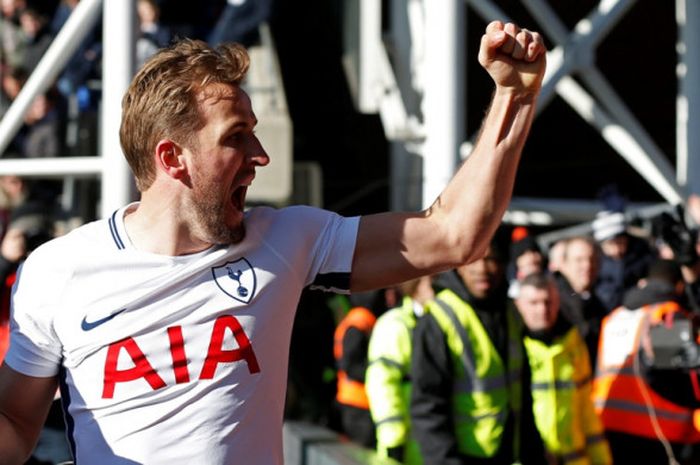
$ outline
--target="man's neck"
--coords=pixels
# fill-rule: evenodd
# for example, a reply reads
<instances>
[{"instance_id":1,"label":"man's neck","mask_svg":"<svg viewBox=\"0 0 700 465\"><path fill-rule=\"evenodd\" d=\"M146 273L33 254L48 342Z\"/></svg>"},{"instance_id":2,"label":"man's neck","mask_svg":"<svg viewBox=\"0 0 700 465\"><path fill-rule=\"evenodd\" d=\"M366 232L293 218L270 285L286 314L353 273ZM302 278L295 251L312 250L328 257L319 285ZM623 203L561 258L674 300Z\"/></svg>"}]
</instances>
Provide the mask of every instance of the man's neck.
<instances>
[{"instance_id":1,"label":"man's neck","mask_svg":"<svg viewBox=\"0 0 700 465\"><path fill-rule=\"evenodd\" d=\"M126 211L124 220L125 228L130 241L137 250L167 256L180 256L199 252L208 248L212 245L195 237L192 233L191 227L176 213L180 210L175 207L172 202L161 202L157 204L143 197L141 203Z\"/></svg>"}]
</instances>

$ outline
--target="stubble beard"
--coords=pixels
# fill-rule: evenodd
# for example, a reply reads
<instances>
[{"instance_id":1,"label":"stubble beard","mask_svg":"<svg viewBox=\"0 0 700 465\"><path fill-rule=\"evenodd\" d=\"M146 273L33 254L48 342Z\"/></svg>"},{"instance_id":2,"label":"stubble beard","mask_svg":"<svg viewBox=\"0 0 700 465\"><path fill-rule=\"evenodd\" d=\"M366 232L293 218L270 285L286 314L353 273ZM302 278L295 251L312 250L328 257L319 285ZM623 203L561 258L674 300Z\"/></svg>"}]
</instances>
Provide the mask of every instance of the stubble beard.
<instances>
[{"instance_id":1,"label":"stubble beard","mask_svg":"<svg viewBox=\"0 0 700 465\"><path fill-rule=\"evenodd\" d=\"M221 192L211 185L205 188L195 192L191 200L191 211L194 216L195 234L210 243L223 245L236 244L241 242L245 236L245 227L243 221L234 227L229 227L226 223L226 208L227 204L231 200L221 197Z\"/></svg>"}]
</instances>

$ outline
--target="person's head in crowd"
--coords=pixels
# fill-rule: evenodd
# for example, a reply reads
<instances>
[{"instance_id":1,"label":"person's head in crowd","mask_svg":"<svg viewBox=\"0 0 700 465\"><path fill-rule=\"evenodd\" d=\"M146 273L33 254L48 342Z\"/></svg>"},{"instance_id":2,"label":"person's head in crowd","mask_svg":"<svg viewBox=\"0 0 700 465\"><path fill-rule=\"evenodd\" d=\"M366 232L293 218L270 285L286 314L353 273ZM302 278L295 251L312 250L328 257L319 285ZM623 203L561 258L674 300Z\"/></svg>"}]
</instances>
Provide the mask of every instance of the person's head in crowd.
<instances>
[{"instance_id":1,"label":"person's head in crowd","mask_svg":"<svg viewBox=\"0 0 700 465\"><path fill-rule=\"evenodd\" d=\"M559 305L560 303L559 292L553 279L549 274L541 272L537 272L528 275L520 281L520 289L515 301L516 306L525 324L529 331L536 332L546 331L552 328L556 322L559 312Z\"/></svg>"},{"instance_id":2,"label":"person's head in crowd","mask_svg":"<svg viewBox=\"0 0 700 465\"><path fill-rule=\"evenodd\" d=\"M12 209L22 203L26 195L27 184L21 177L14 175L2 175L0 178L0 208L8 209Z\"/></svg>"},{"instance_id":3,"label":"person's head in crowd","mask_svg":"<svg viewBox=\"0 0 700 465\"><path fill-rule=\"evenodd\" d=\"M48 24L50 18L45 13L34 7L27 7L22 10L19 17L21 29L28 38L33 39L37 37L40 33Z\"/></svg>"},{"instance_id":4,"label":"person's head in crowd","mask_svg":"<svg viewBox=\"0 0 700 465\"><path fill-rule=\"evenodd\" d=\"M41 205L31 203L27 203L17 207L12 213L10 217L10 221L5 239L8 243L3 242L3 256L7 259L13 262L17 262L23 259L38 247L55 236L54 223L51 214Z\"/></svg>"},{"instance_id":5,"label":"person's head in crowd","mask_svg":"<svg viewBox=\"0 0 700 465\"><path fill-rule=\"evenodd\" d=\"M422 305L429 300L434 299L434 291L432 285L432 276L424 276L403 283L398 286L399 291L401 295L411 297L413 300Z\"/></svg>"},{"instance_id":6,"label":"person's head in crowd","mask_svg":"<svg viewBox=\"0 0 700 465\"><path fill-rule=\"evenodd\" d=\"M679 296L683 295L685 286L685 282L679 265L672 260L666 259L655 259L650 265L648 271L647 276L639 281L638 287L643 288L649 285L650 283L662 286L672 291L672 293Z\"/></svg>"},{"instance_id":7,"label":"person's head in crowd","mask_svg":"<svg viewBox=\"0 0 700 465\"><path fill-rule=\"evenodd\" d=\"M0 12L4 18L10 19L14 19L18 18L19 12L26 8L26 0L0 0Z\"/></svg>"},{"instance_id":8,"label":"person's head in crowd","mask_svg":"<svg viewBox=\"0 0 700 465\"><path fill-rule=\"evenodd\" d=\"M591 290L597 277L599 260L598 255L598 250L594 240L586 236L576 236L566 240L562 260L560 271L564 276L576 293L580 294Z\"/></svg>"},{"instance_id":9,"label":"person's head in crowd","mask_svg":"<svg viewBox=\"0 0 700 465\"><path fill-rule=\"evenodd\" d=\"M519 280L532 273L543 271L544 265L544 257L535 239L528 235L511 244L510 251L510 255L511 261L514 265L514 278Z\"/></svg>"},{"instance_id":10,"label":"person's head in crowd","mask_svg":"<svg viewBox=\"0 0 700 465\"><path fill-rule=\"evenodd\" d=\"M475 261L457 268L456 271L464 283L470 295L477 299L486 299L493 295L494 292L502 286L505 279L504 266L504 257L502 252L495 241L492 241L483 257Z\"/></svg>"},{"instance_id":11,"label":"person's head in crowd","mask_svg":"<svg viewBox=\"0 0 700 465\"><path fill-rule=\"evenodd\" d=\"M153 0L138 0L137 5L137 13L141 29L147 31L156 26L159 21L160 11L158 4Z\"/></svg>"},{"instance_id":12,"label":"person's head in crowd","mask_svg":"<svg viewBox=\"0 0 700 465\"><path fill-rule=\"evenodd\" d=\"M629 239L626 232L626 222L625 215L620 212L616 212L600 211L592 224L594 238L600 245L601 250L604 255L613 259L618 260L622 259L628 251L629 243Z\"/></svg>"},{"instance_id":13,"label":"person's head in crowd","mask_svg":"<svg viewBox=\"0 0 700 465\"><path fill-rule=\"evenodd\" d=\"M28 79L28 73L22 68L13 68L2 74L2 89L5 95L11 100L15 99Z\"/></svg>"},{"instance_id":14,"label":"person's head in crowd","mask_svg":"<svg viewBox=\"0 0 700 465\"><path fill-rule=\"evenodd\" d=\"M41 120L48 115L53 105L53 101L48 93L42 93L35 97L27 111L24 119L25 123L32 125Z\"/></svg>"},{"instance_id":15,"label":"person's head in crowd","mask_svg":"<svg viewBox=\"0 0 700 465\"><path fill-rule=\"evenodd\" d=\"M562 239L557 241L549 247L547 258L547 269L552 273L560 270L562 266L564 253L566 246L566 240Z\"/></svg>"}]
</instances>

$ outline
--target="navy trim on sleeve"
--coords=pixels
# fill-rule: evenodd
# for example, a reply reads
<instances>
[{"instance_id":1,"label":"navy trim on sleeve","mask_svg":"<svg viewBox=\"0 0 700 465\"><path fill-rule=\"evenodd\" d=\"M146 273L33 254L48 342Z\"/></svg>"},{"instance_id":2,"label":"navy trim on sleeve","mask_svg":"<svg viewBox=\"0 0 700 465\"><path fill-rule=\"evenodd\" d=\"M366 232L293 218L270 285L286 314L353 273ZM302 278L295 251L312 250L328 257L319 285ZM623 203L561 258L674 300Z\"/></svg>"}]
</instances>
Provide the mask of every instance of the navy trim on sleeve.
<instances>
[{"instance_id":1,"label":"navy trim on sleeve","mask_svg":"<svg viewBox=\"0 0 700 465\"><path fill-rule=\"evenodd\" d=\"M71 399L69 390L66 379L67 377L67 371L62 362L59 371L59 375L58 377L61 396L61 405L63 410L66 429L66 435L71 451L73 457L76 458L75 427L75 423L74 418L70 415L69 410Z\"/></svg>"}]
</instances>

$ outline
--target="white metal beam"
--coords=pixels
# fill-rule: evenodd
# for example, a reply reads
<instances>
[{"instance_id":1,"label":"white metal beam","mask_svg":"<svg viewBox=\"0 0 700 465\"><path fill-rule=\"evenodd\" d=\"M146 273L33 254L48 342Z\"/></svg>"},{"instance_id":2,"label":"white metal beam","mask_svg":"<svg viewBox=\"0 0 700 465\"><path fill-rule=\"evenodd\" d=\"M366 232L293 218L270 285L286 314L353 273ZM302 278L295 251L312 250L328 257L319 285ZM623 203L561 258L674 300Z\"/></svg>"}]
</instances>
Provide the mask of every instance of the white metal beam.
<instances>
[{"instance_id":1,"label":"white metal beam","mask_svg":"<svg viewBox=\"0 0 700 465\"><path fill-rule=\"evenodd\" d=\"M23 177L46 178L60 178L66 176L91 177L97 177L101 175L103 170L103 161L101 157L64 157L62 158L43 158L21 159L3 159L0 163L0 175L15 175Z\"/></svg>"},{"instance_id":2,"label":"white metal beam","mask_svg":"<svg viewBox=\"0 0 700 465\"><path fill-rule=\"evenodd\" d=\"M426 24L425 89L423 103L424 124L426 137L422 151L423 159L423 206L427 207L435 200L455 171L460 145L465 138L464 130L466 78L464 56L465 32L466 26L464 0L448 0L438 1L428 0L424 2Z\"/></svg>"},{"instance_id":3,"label":"white metal beam","mask_svg":"<svg viewBox=\"0 0 700 465\"><path fill-rule=\"evenodd\" d=\"M121 100L129 85L135 70L136 14L135 0L104 0L104 17L110 19L103 22L103 45L107 55L103 61L103 87L100 136L100 153L104 160L102 180L100 209L102 217L108 216L110 213L133 199L132 176L121 150L119 139L119 130L121 118Z\"/></svg>"}]
</instances>

